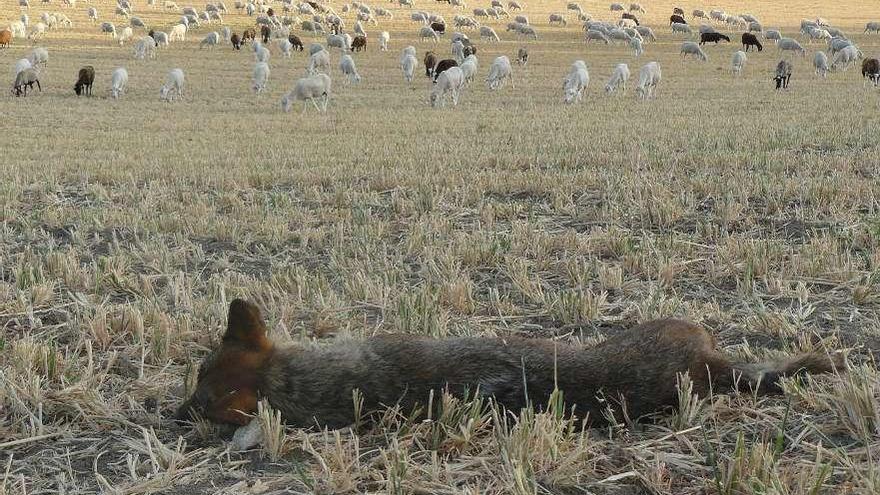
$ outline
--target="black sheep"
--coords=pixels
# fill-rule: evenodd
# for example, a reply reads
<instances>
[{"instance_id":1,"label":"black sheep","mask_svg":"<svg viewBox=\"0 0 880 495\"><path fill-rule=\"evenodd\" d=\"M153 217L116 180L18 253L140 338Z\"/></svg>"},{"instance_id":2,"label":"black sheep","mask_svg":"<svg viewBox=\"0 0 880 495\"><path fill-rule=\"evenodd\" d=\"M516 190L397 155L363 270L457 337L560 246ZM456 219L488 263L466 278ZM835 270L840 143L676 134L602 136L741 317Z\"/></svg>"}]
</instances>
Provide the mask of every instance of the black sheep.
<instances>
[{"instance_id":1,"label":"black sheep","mask_svg":"<svg viewBox=\"0 0 880 495\"><path fill-rule=\"evenodd\" d=\"M730 42L730 38L723 34L715 32L706 32L702 33L701 32L699 45L703 45L709 42L713 42L716 44L723 40L729 42Z\"/></svg>"},{"instance_id":2,"label":"black sheep","mask_svg":"<svg viewBox=\"0 0 880 495\"><path fill-rule=\"evenodd\" d=\"M436 83L438 76L448 69L452 67L457 67L458 63L452 59L444 59L439 62L433 69L433 82Z\"/></svg>"},{"instance_id":3,"label":"black sheep","mask_svg":"<svg viewBox=\"0 0 880 495\"><path fill-rule=\"evenodd\" d=\"M78 79L74 87L75 92L77 96L84 94L90 96L95 76L95 71L93 66L83 66L78 73Z\"/></svg>"},{"instance_id":4,"label":"black sheep","mask_svg":"<svg viewBox=\"0 0 880 495\"><path fill-rule=\"evenodd\" d=\"M746 52L749 52L750 47L755 46L758 52L762 52L763 46L755 35L751 33L743 33L742 38L742 44Z\"/></svg>"},{"instance_id":5,"label":"black sheep","mask_svg":"<svg viewBox=\"0 0 880 495\"><path fill-rule=\"evenodd\" d=\"M637 26L641 25L640 24L638 19L635 15L628 13L623 13L622 15L622 19L629 19L634 21Z\"/></svg>"},{"instance_id":6,"label":"black sheep","mask_svg":"<svg viewBox=\"0 0 880 495\"><path fill-rule=\"evenodd\" d=\"M269 41L271 33L271 29L266 25L262 25L260 29L261 36L263 44L265 44L269 43Z\"/></svg>"},{"instance_id":7,"label":"black sheep","mask_svg":"<svg viewBox=\"0 0 880 495\"><path fill-rule=\"evenodd\" d=\"M431 22L430 27L435 33L440 34L444 34L446 28L445 24L438 22Z\"/></svg>"},{"instance_id":8,"label":"black sheep","mask_svg":"<svg viewBox=\"0 0 880 495\"><path fill-rule=\"evenodd\" d=\"M880 60L873 58L866 58L862 63L862 75L870 80L875 86L880 84Z\"/></svg>"},{"instance_id":9,"label":"black sheep","mask_svg":"<svg viewBox=\"0 0 880 495\"><path fill-rule=\"evenodd\" d=\"M437 63L437 58L433 51L428 51L425 55L423 61L425 67L426 77L432 77L434 68Z\"/></svg>"},{"instance_id":10,"label":"black sheep","mask_svg":"<svg viewBox=\"0 0 880 495\"><path fill-rule=\"evenodd\" d=\"M292 34L288 36L288 40L291 44L293 48L297 50L301 51L305 50L302 42L298 36Z\"/></svg>"},{"instance_id":11,"label":"black sheep","mask_svg":"<svg viewBox=\"0 0 880 495\"><path fill-rule=\"evenodd\" d=\"M674 22L675 23L687 24L687 23L683 16L681 15L675 14L670 17L670 24L671 26Z\"/></svg>"}]
</instances>

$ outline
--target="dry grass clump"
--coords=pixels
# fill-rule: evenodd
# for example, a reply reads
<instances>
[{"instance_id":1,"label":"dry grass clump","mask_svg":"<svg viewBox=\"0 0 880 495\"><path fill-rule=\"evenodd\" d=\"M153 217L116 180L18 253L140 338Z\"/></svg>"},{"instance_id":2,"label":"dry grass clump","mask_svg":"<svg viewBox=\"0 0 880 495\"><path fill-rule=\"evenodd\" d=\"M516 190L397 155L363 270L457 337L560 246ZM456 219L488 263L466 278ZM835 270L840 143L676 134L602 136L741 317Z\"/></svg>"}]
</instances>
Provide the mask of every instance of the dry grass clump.
<instances>
[{"instance_id":1,"label":"dry grass clump","mask_svg":"<svg viewBox=\"0 0 880 495\"><path fill-rule=\"evenodd\" d=\"M880 379L876 363L880 341L880 223L877 219L878 97L852 70L814 79L807 59L796 59L791 91L774 93L770 73L780 57L772 45L752 56L741 78L727 77L728 60L738 44L708 46L709 63L682 62L667 26L672 3L649 4L645 20L661 38L636 60L626 46L583 46L579 25L549 28L545 17L565 4L536 1L525 10L540 32L539 42L525 42L503 34L501 44L479 43L481 67L527 43L531 56L527 68L515 67L516 87L494 92L475 82L455 110L428 110L426 78L405 85L397 67L398 50L417 41L405 8L378 28L391 31L391 52L356 54L362 84L336 90L327 115L283 114L277 102L306 65L303 56L273 57L269 92L254 97L249 90L252 53L195 49L206 28L144 62L97 33L82 7L30 2L32 22L44 11L61 10L75 21L72 29L52 31L41 41L52 57L42 76L43 94L4 101L0 197L0 494L85 493L730 494L880 494ZM679 410L641 424L623 414L608 428L584 431L560 415L560 400L512 415L485 401L439 396L428 421L393 408L341 431L295 430L265 404L249 430L237 434L202 420L185 429L167 418L192 387L199 362L220 336L229 300L245 296L263 307L274 340L306 344L392 332L446 336L487 334L554 338L592 344L650 318L676 316L702 322L729 353L750 361L824 349L850 349L849 373L785 381L786 397L694 396L688 376L679 378ZM750 12L792 34L800 18L821 15L847 31L867 55L877 56L880 37L860 34L874 5L855 0L833 6L748 0L717 6L731 12ZM599 86L617 63L627 61L634 73L647 60L661 61L664 78L655 101L600 96ZM583 105L563 107L558 82L574 59L587 60L593 81ZM189 96L174 105L159 104L157 90L172 66L185 69ZM78 67L96 66L96 98L74 98L71 88ZM118 102L104 97L111 68L126 65L131 77L128 92ZM136 14L151 26L167 28L180 16L136 3ZM21 15L16 1L0 0L0 27ZM17 41L0 55L5 64L25 56L31 46ZM455 16L450 6L417 0L417 7ZM233 12L225 20L238 32L253 20ZM596 18L611 19L604 4L583 4ZM112 1L94 0L102 15L112 20Z\"/></svg>"}]
</instances>

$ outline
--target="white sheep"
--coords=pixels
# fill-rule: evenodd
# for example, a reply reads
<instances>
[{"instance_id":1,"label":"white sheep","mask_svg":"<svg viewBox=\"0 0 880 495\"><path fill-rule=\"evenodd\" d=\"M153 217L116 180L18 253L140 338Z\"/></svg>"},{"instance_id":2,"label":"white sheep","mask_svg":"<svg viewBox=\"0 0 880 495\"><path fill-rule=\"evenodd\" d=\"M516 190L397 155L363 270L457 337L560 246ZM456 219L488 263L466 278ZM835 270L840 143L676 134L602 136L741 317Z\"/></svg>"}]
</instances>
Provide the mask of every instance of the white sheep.
<instances>
[{"instance_id":1,"label":"white sheep","mask_svg":"<svg viewBox=\"0 0 880 495\"><path fill-rule=\"evenodd\" d=\"M747 60L747 56L745 52L741 50L737 50L733 55L732 60L732 73L735 75L739 75L742 71Z\"/></svg>"},{"instance_id":2,"label":"white sheep","mask_svg":"<svg viewBox=\"0 0 880 495\"><path fill-rule=\"evenodd\" d=\"M359 83L361 79L360 75L359 75L353 58L350 55L346 54L340 58L340 63L339 68L345 78L343 81L349 83Z\"/></svg>"},{"instance_id":3,"label":"white sheep","mask_svg":"<svg viewBox=\"0 0 880 495\"><path fill-rule=\"evenodd\" d=\"M564 102L568 104L581 101L583 92L587 87L589 83L589 74L584 60L578 60L573 63L569 72L563 80L563 96Z\"/></svg>"},{"instance_id":4,"label":"white sheep","mask_svg":"<svg viewBox=\"0 0 880 495\"><path fill-rule=\"evenodd\" d=\"M40 66L44 66L48 64L49 59L49 55L47 49L42 47L35 47L28 56L28 59L33 67L37 68Z\"/></svg>"},{"instance_id":5,"label":"white sheep","mask_svg":"<svg viewBox=\"0 0 880 495\"><path fill-rule=\"evenodd\" d=\"M128 73L126 69L121 67L115 69L112 73L111 77L110 92L112 98L117 99L124 91L128 81Z\"/></svg>"},{"instance_id":6,"label":"white sheep","mask_svg":"<svg viewBox=\"0 0 880 495\"><path fill-rule=\"evenodd\" d=\"M264 62L268 63L271 54L269 50L264 46L258 46L255 51L255 62Z\"/></svg>"},{"instance_id":7,"label":"white sheep","mask_svg":"<svg viewBox=\"0 0 880 495\"><path fill-rule=\"evenodd\" d=\"M445 101L447 94L452 98L453 106L457 105L461 91L464 85L464 77L463 73L459 67L451 67L440 74L432 88L430 95L430 102L432 107L445 106Z\"/></svg>"},{"instance_id":8,"label":"white sheep","mask_svg":"<svg viewBox=\"0 0 880 495\"><path fill-rule=\"evenodd\" d=\"M781 32L778 30L773 29L769 29L764 31L764 38L768 40L773 40L778 42L782 37Z\"/></svg>"},{"instance_id":9,"label":"white sheep","mask_svg":"<svg viewBox=\"0 0 880 495\"><path fill-rule=\"evenodd\" d=\"M481 26L479 29L481 39L486 39L491 42L499 42L500 39L495 31L491 27L487 26Z\"/></svg>"},{"instance_id":10,"label":"white sheep","mask_svg":"<svg viewBox=\"0 0 880 495\"><path fill-rule=\"evenodd\" d=\"M639 82L636 88L637 95L642 99L652 98L656 89L662 78L661 69L658 62L649 62L640 69Z\"/></svg>"},{"instance_id":11,"label":"white sheep","mask_svg":"<svg viewBox=\"0 0 880 495\"><path fill-rule=\"evenodd\" d=\"M492 90L495 90L503 87L507 80L510 80L512 85L512 69L508 56L498 56L493 62L490 67L489 73L486 79L487 86Z\"/></svg>"},{"instance_id":12,"label":"white sheep","mask_svg":"<svg viewBox=\"0 0 880 495\"><path fill-rule=\"evenodd\" d=\"M26 35L26 27L22 21L15 21L10 24L9 29L11 30L14 37L24 38Z\"/></svg>"},{"instance_id":13,"label":"white sheep","mask_svg":"<svg viewBox=\"0 0 880 495\"><path fill-rule=\"evenodd\" d=\"M877 21L867 22L865 27L864 34L870 33L868 32L880 33L880 22Z\"/></svg>"},{"instance_id":14,"label":"white sheep","mask_svg":"<svg viewBox=\"0 0 880 495\"><path fill-rule=\"evenodd\" d=\"M650 27L646 26L637 26L635 29L642 37L644 41L645 40L653 42L657 39L653 31Z\"/></svg>"},{"instance_id":15,"label":"white sheep","mask_svg":"<svg viewBox=\"0 0 880 495\"><path fill-rule=\"evenodd\" d=\"M473 81L478 71L478 60L476 55L472 54L467 57L464 60L460 65L461 70L466 84L467 84Z\"/></svg>"},{"instance_id":16,"label":"white sheep","mask_svg":"<svg viewBox=\"0 0 880 495\"><path fill-rule=\"evenodd\" d=\"M419 31L418 35L421 41L429 39L435 43L439 42L439 36L431 27L427 26L422 26Z\"/></svg>"},{"instance_id":17,"label":"white sheep","mask_svg":"<svg viewBox=\"0 0 880 495\"><path fill-rule=\"evenodd\" d=\"M706 54L696 42L692 42L688 41L681 44L680 54L684 57L686 57L689 55L693 55L700 60L704 61L704 62L708 61L708 57Z\"/></svg>"},{"instance_id":18,"label":"white sheep","mask_svg":"<svg viewBox=\"0 0 880 495\"><path fill-rule=\"evenodd\" d=\"M132 28L128 26L125 26L118 35L117 39L120 45L122 45L127 41L132 38L133 34Z\"/></svg>"},{"instance_id":19,"label":"white sheep","mask_svg":"<svg viewBox=\"0 0 880 495\"><path fill-rule=\"evenodd\" d=\"M14 64L13 71L13 76L17 76L22 70L33 68L33 65L29 59L24 58L19 60Z\"/></svg>"},{"instance_id":20,"label":"white sheep","mask_svg":"<svg viewBox=\"0 0 880 495\"><path fill-rule=\"evenodd\" d=\"M630 46L633 50L635 57L638 57L644 53L643 45L640 39L634 37L629 40Z\"/></svg>"},{"instance_id":21,"label":"white sheep","mask_svg":"<svg viewBox=\"0 0 880 495\"><path fill-rule=\"evenodd\" d=\"M182 97L184 93L184 83L185 81L183 69L176 68L169 71L164 84L160 90L160 100L168 102L173 101L175 97Z\"/></svg>"},{"instance_id":22,"label":"white sheep","mask_svg":"<svg viewBox=\"0 0 880 495\"><path fill-rule=\"evenodd\" d=\"M600 31L591 29L586 32L585 39L586 42L593 41L597 41L602 42L606 44L610 44L610 41L606 35Z\"/></svg>"},{"instance_id":23,"label":"white sheep","mask_svg":"<svg viewBox=\"0 0 880 495\"><path fill-rule=\"evenodd\" d=\"M213 48L219 44L220 40L220 34L217 32L210 32L204 37L200 43L199 48L201 49L205 47Z\"/></svg>"},{"instance_id":24,"label":"white sheep","mask_svg":"<svg viewBox=\"0 0 880 495\"><path fill-rule=\"evenodd\" d=\"M407 53L405 53L400 61L400 66L403 73L406 82L412 82L413 78L414 72L418 64L418 62L415 56Z\"/></svg>"},{"instance_id":25,"label":"white sheep","mask_svg":"<svg viewBox=\"0 0 880 495\"><path fill-rule=\"evenodd\" d=\"M801 46L799 42L791 38L782 38L777 41L777 47L782 51L791 51L796 52L801 54L801 56L805 56L805 49Z\"/></svg>"},{"instance_id":26,"label":"white sheep","mask_svg":"<svg viewBox=\"0 0 880 495\"><path fill-rule=\"evenodd\" d=\"M823 78L826 78L829 71L829 61L827 55L821 51L817 51L814 55L813 60L813 64L816 74Z\"/></svg>"},{"instance_id":27,"label":"white sheep","mask_svg":"<svg viewBox=\"0 0 880 495\"><path fill-rule=\"evenodd\" d=\"M169 36L167 33L160 31L154 31L152 37L154 40L157 48L168 47L169 43Z\"/></svg>"},{"instance_id":28,"label":"white sheep","mask_svg":"<svg viewBox=\"0 0 880 495\"><path fill-rule=\"evenodd\" d=\"M270 69L268 63L264 62L257 62L254 67L252 78L253 83L252 88L254 92L258 94L266 90L269 76L270 74Z\"/></svg>"},{"instance_id":29,"label":"white sheep","mask_svg":"<svg viewBox=\"0 0 880 495\"><path fill-rule=\"evenodd\" d=\"M222 38L225 42L229 42L231 38L232 31L230 27L228 26L223 26L221 29L220 33Z\"/></svg>"},{"instance_id":30,"label":"white sheep","mask_svg":"<svg viewBox=\"0 0 880 495\"><path fill-rule=\"evenodd\" d=\"M388 43L390 40L390 34L386 31L382 31L379 36L379 40L378 42L380 51L388 51Z\"/></svg>"},{"instance_id":31,"label":"white sheep","mask_svg":"<svg viewBox=\"0 0 880 495\"><path fill-rule=\"evenodd\" d=\"M169 41L185 41L185 38L187 30L187 26L183 24L175 24L172 28L169 34Z\"/></svg>"},{"instance_id":32,"label":"white sheep","mask_svg":"<svg viewBox=\"0 0 880 495\"><path fill-rule=\"evenodd\" d=\"M455 59L457 63L461 64L465 57L464 54L464 45L461 41L457 40L451 43L451 50L453 58Z\"/></svg>"},{"instance_id":33,"label":"white sheep","mask_svg":"<svg viewBox=\"0 0 880 495\"><path fill-rule=\"evenodd\" d=\"M134 55L135 59L143 60L147 58L154 58L155 56L156 41L151 36L146 36L139 39L134 46Z\"/></svg>"},{"instance_id":34,"label":"white sheep","mask_svg":"<svg viewBox=\"0 0 880 495\"><path fill-rule=\"evenodd\" d=\"M863 57L862 53L855 45L849 45L837 52L832 59L831 68L836 70L839 66L843 66L842 70L846 71L854 63Z\"/></svg>"},{"instance_id":35,"label":"white sheep","mask_svg":"<svg viewBox=\"0 0 880 495\"><path fill-rule=\"evenodd\" d=\"M346 43L345 37L342 35L338 35L332 34L327 36L327 48L339 48L343 51L349 50L349 46Z\"/></svg>"},{"instance_id":36,"label":"white sheep","mask_svg":"<svg viewBox=\"0 0 880 495\"><path fill-rule=\"evenodd\" d=\"M308 70L307 68L309 74L314 75L318 74L319 69L325 71L329 71L330 65L330 58L329 53L325 50L321 50L311 55L309 59Z\"/></svg>"},{"instance_id":37,"label":"white sheep","mask_svg":"<svg viewBox=\"0 0 880 495\"><path fill-rule=\"evenodd\" d=\"M621 88L625 91L626 89L626 84L630 76L630 71L628 65L625 63L620 63L615 68L605 86L605 90L607 94L610 94Z\"/></svg>"},{"instance_id":38,"label":"white sheep","mask_svg":"<svg viewBox=\"0 0 880 495\"><path fill-rule=\"evenodd\" d=\"M522 25L518 30L519 34L526 37L530 37L535 40L537 40L538 36L536 31L534 27L529 25Z\"/></svg>"},{"instance_id":39,"label":"white sheep","mask_svg":"<svg viewBox=\"0 0 880 495\"><path fill-rule=\"evenodd\" d=\"M691 35L692 31L689 25L681 23L675 22L671 24L671 28L673 33L681 33Z\"/></svg>"},{"instance_id":40,"label":"white sheep","mask_svg":"<svg viewBox=\"0 0 880 495\"><path fill-rule=\"evenodd\" d=\"M303 101L303 107L302 112L304 112L306 107L306 101L310 101L318 112L326 112L330 96L331 84L331 80L329 76L325 74L318 74L305 77L300 79L295 83L294 88L283 96L281 101L282 109L286 112L290 111L294 102L299 101ZM321 99L322 105L319 107L315 100Z\"/></svg>"},{"instance_id":41,"label":"white sheep","mask_svg":"<svg viewBox=\"0 0 880 495\"><path fill-rule=\"evenodd\" d=\"M283 38L278 41L279 50L283 56L287 58L291 57L292 48L293 46L291 42L287 38Z\"/></svg>"}]
</instances>

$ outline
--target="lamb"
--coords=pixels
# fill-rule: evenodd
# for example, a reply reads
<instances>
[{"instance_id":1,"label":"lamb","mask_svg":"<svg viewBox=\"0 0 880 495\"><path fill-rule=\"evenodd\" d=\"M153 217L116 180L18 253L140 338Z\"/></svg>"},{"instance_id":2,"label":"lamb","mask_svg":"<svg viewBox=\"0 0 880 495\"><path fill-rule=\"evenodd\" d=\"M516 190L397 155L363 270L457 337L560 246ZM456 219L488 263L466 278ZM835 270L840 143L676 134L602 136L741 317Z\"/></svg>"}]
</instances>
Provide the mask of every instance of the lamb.
<instances>
[{"instance_id":1,"label":"lamb","mask_svg":"<svg viewBox=\"0 0 880 495\"><path fill-rule=\"evenodd\" d=\"M524 47L520 47L517 54L516 61L518 65L524 66L528 63L529 55L528 50Z\"/></svg>"},{"instance_id":2,"label":"lamb","mask_svg":"<svg viewBox=\"0 0 880 495\"><path fill-rule=\"evenodd\" d=\"M744 51L748 52L751 47L756 47L758 52L762 52L763 46L755 35L751 33L743 33L741 39Z\"/></svg>"},{"instance_id":3,"label":"lamb","mask_svg":"<svg viewBox=\"0 0 880 495\"><path fill-rule=\"evenodd\" d=\"M74 87L75 94L78 96L83 95L91 96L93 83L95 76L95 71L93 66L83 66L78 72L78 78Z\"/></svg>"},{"instance_id":4,"label":"lamb","mask_svg":"<svg viewBox=\"0 0 880 495\"><path fill-rule=\"evenodd\" d=\"M630 76L630 71L626 63L621 63L616 66L605 86L605 90L608 95L620 88L626 89L626 84Z\"/></svg>"},{"instance_id":5,"label":"lamb","mask_svg":"<svg viewBox=\"0 0 880 495\"><path fill-rule=\"evenodd\" d=\"M847 70L852 64L863 57L862 53L856 46L851 45L843 48L835 54L832 60L831 69L837 69L839 65L843 65L843 71Z\"/></svg>"},{"instance_id":6,"label":"lamb","mask_svg":"<svg viewBox=\"0 0 880 495\"><path fill-rule=\"evenodd\" d=\"M340 62L339 69L346 78L342 80L350 83L360 83L361 78L357 71L355 63L353 59L350 55L346 54L340 58Z\"/></svg>"},{"instance_id":7,"label":"lamb","mask_svg":"<svg viewBox=\"0 0 880 495\"><path fill-rule=\"evenodd\" d=\"M407 53L401 58L400 65L402 72L403 70L404 77L406 81L411 83L413 79L414 71L418 63L416 57L408 53Z\"/></svg>"},{"instance_id":8,"label":"lamb","mask_svg":"<svg viewBox=\"0 0 880 495\"><path fill-rule=\"evenodd\" d=\"M659 63L655 62L649 62L640 69L639 80L636 90L638 96L642 99L652 98L656 89L662 78L661 69Z\"/></svg>"},{"instance_id":9,"label":"lamb","mask_svg":"<svg viewBox=\"0 0 880 495\"><path fill-rule=\"evenodd\" d=\"M861 71L863 76L873 83L874 87L880 84L880 61L876 58L868 58L863 61Z\"/></svg>"},{"instance_id":10,"label":"lamb","mask_svg":"<svg viewBox=\"0 0 880 495\"><path fill-rule=\"evenodd\" d=\"M117 99L124 91L128 81L128 74L126 68L118 68L113 71L111 78L110 94L113 99Z\"/></svg>"},{"instance_id":11,"label":"lamb","mask_svg":"<svg viewBox=\"0 0 880 495\"><path fill-rule=\"evenodd\" d=\"M709 42L713 42L717 45L721 41L730 42L730 38L724 34L713 32L708 33L701 33L699 45L703 45Z\"/></svg>"},{"instance_id":12,"label":"lamb","mask_svg":"<svg viewBox=\"0 0 880 495\"><path fill-rule=\"evenodd\" d=\"M270 75L270 69L268 63L264 62L257 62L254 67L252 77L253 83L252 88L254 92L258 94L266 90L268 79Z\"/></svg>"},{"instance_id":13,"label":"lamb","mask_svg":"<svg viewBox=\"0 0 880 495\"><path fill-rule=\"evenodd\" d=\"M489 89L494 90L501 88L507 80L511 80L512 85L512 69L508 57L504 56L498 56L493 62L490 67L489 73L486 82Z\"/></svg>"},{"instance_id":14,"label":"lamb","mask_svg":"<svg viewBox=\"0 0 880 495\"><path fill-rule=\"evenodd\" d=\"M38 47L34 48L28 56L28 59L33 67L44 66L48 64L49 58L48 50L42 47Z\"/></svg>"},{"instance_id":15,"label":"lamb","mask_svg":"<svg viewBox=\"0 0 880 495\"><path fill-rule=\"evenodd\" d=\"M380 51L388 51L388 43L390 39L390 34L386 31L382 31L379 36L379 47Z\"/></svg>"},{"instance_id":16,"label":"lamb","mask_svg":"<svg viewBox=\"0 0 880 495\"><path fill-rule=\"evenodd\" d=\"M330 67L330 59L329 54L326 50L322 50L315 53L310 56L307 70L310 75L317 75L319 70L328 71Z\"/></svg>"},{"instance_id":17,"label":"lamb","mask_svg":"<svg viewBox=\"0 0 880 495\"><path fill-rule=\"evenodd\" d=\"M440 75L445 71L453 67L458 67L458 63L452 59L446 59L439 61L435 67L433 67L433 82L436 83Z\"/></svg>"},{"instance_id":18,"label":"lamb","mask_svg":"<svg viewBox=\"0 0 880 495\"><path fill-rule=\"evenodd\" d=\"M329 76L325 74L317 74L306 77L300 79L295 83L294 88L283 96L281 102L283 111L288 112L291 110L292 106L295 101L303 101L303 106L302 112L305 111L307 101L311 102L317 111L322 112L326 112L330 96L331 84L331 80ZM319 98L323 104L319 107L316 102Z\"/></svg>"},{"instance_id":19,"label":"lamb","mask_svg":"<svg viewBox=\"0 0 880 495\"><path fill-rule=\"evenodd\" d=\"M705 62L708 61L708 57L705 53L700 47L697 43L688 41L681 44L680 54L684 57L686 57L689 55L693 55L697 58Z\"/></svg>"},{"instance_id":20,"label":"lamb","mask_svg":"<svg viewBox=\"0 0 880 495\"><path fill-rule=\"evenodd\" d=\"M564 15L558 13L554 13L549 15L549 25L557 24L561 26L567 26L567 21Z\"/></svg>"},{"instance_id":21,"label":"lamb","mask_svg":"<svg viewBox=\"0 0 880 495\"><path fill-rule=\"evenodd\" d=\"M774 79L776 83L776 89L787 88L792 72L792 64L785 60L781 60L777 65L775 71L775 75Z\"/></svg>"},{"instance_id":22,"label":"lamb","mask_svg":"<svg viewBox=\"0 0 880 495\"><path fill-rule=\"evenodd\" d=\"M801 56L805 56L805 49L795 40L791 38L783 38L777 41L777 45L780 51L791 51L795 52L800 53Z\"/></svg>"},{"instance_id":23,"label":"lamb","mask_svg":"<svg viewBox=\"0 0 880 495\"><path fill-rule=\"evenodd\" d=\"M435 43L439 42L439 36L432 28L428 26L424 26L420 28L418 35L421 41L428 39L432 40Z\"/></svg>"},{"instance_id":24,"label":"lamb","mask_svg":"<svg viewBox=\"0 0 880 495\"><path fill-rule=\"evenodd\" d=\"M199 48L201 49L207 46L213 48L219 44L220 40L220 34L217 32L209 32L203 39L200 43Z\"/></svg>"},{"instance_id":25,"label":"lamb","mask_svg":"<svg viewBox=\"0 0 880 495\"><path fill-rule=\"evenodd\" d=\"M479 29L481 39L486 39L491 42L499 42L500 39L495 31L491 27L485 26L481 26Z\"/></svg>"},{"instance_id":26,"label":"lamb","mask_svg":"<svg viewBox=\"0 0 880 495\"><path fill-rule=\"evenodd\" d=\"M426 77L432 77L434 74L434 69L437 64L437 58L433 51L429 51L425 53L423 58L423 62L425 66Z\"/></svg>"},{"instance_id":27,"label":"lamb","mask_svg":"<svg viewBox=\"0 0 880 495\"><path fill-rule=\"evenodd\" d=\"M464 76L462 70L458 67L450 67L441 74L432 88L430 95L430 102L432 107L445 106L445 100L447 95L451 96L453 106L457 106L461 90L464 85Z\"/></svg>"},{"instance_id":28,"label":"lamb","mask_svg":"<svg viewBox=\"0 0 880 495\"><path fill-rule=\"evenodd\" d=\"M165 83L163 85L160 90L160 100L168 102L173 101L175 97L182 97L184 93L184 73L182 69L177 68L169 71L166 77Z\"/></svg>"},{"instance_id":29,"label":"lamb","mask_svg":"<svg viewBox=\"0 0 880 495\"><path fill-rule=\"evenodd\" d=\"M466 84L472 82L476 75L478 71L478 61L476 55L470 55L460 64L460 68L463 74Z\"/></svg>"},{"instance_id":30,"label":"lamb","mask_svg":"<svg viewBox=\"0 0 880 495\"><path fill-rule=\"evenodd\" d=\"M823 78L826 78L829 71L829 61L827 55L821 51L817 51L814 55L813 60L813 64L816 74Z\"/></svg>"},{"instance_id":31,"label":"lamb","mask_svg":"<svg viewBox=\"0 0 880 495\"><path fill-rule=\"evenodd\" d=\"M870 33L868 32L880 33L880 22L874 21L867 23L864 32L864 34Z\"/></svg>"},{"instance_id":32,"label":"lamb","mask_svg":"<svg viewBox=\"0 0 880 495\"><path fill-rule=\"evenodd\" d=\"M739 75L742 71L747 60L747 57L745 52L741 50L735 52L732 58L732 71L734 75Z\"/></svg>"},{"instance_id":33,"label":"lamb","mask_svg":"<svg viewBox=\"0 0 880 495\"><path fill-rule=\"evenodd\" d=\"M13 84L12 93L16 96L27 96L28 89L33 89L33 85L36 84L38 89L41 91L41 86L38 77L38 73L35 68L30 67L22 70L17 73Z\"/></svg>"},{"instance_id":34,"label":"lamb","mask_svg":"<svg viewBox=\"0 0 880 495\"><path fill-rule=\"evenodd\" d=\"M563 98L565 103L568 104L581 101L583 92L587 87L589 83L589 74L584 60L578 60L573 63L569 72L563 80Z\"/></svg>"},{"instance_id":35,"label":"lamb","mask_svg":"<svg viewBox=\"0 0 880 495\"><path fill-rule=\"evenodd\" d=\"M692 31L690 27L686 24L680 23L672 23L671 28L673 33L681 33L691 35Z\"/></svg>"}]
</instances>

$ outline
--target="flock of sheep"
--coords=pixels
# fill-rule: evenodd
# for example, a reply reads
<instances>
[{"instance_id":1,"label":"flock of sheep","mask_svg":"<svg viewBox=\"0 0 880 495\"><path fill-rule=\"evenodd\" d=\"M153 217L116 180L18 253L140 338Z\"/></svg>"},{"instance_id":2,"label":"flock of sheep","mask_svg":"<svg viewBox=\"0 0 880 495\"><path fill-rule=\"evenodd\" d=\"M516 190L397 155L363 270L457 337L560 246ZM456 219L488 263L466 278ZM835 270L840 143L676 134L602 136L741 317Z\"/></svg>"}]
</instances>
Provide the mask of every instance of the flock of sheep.
<instances>
[{"instance_id":1,"label":"flock of sheep","mask_svg":"<svg viewBox=\"0 0 880 495\"><path fill-rule=\"evenodd\" d=\"M307 72L280 101L283 109L289 112L294 102L303 101L303 112L309 103L320 112L326 111L331 94L330 49L340 48L339 68L344 84L361 82L353 54L367 47L366 24L378 25L378 18L394 18L391 11L355 1L343 6L339 15L327 4L308 1L295 5L292 0L284 0L274 9L267 0L236 0L235 8L255 18L254 26L239 35L226 25L203 36L198 48L213 48L225 42L237 50L250 41L255 60L252 76L254 93L265 91L269 80L272 39L283 57L291 57L293 50L306 50L293 28L315 35L326 35L326 45L312 43L308 48ZM743 49L735 52L731 61L731 72L739 75L744 69L750 49L764 50L757 34L775 43L780 52L806 56L806 49L793 37L784 37L778 29L767 29L751 14L731 15L719 10L692 10L691 21L702 20L695 33L680 7L674 9L669 20L670 33L692 37L698 33L700 41L684 40L679 54L706 62L709 58L703 47L707 43L731 42L730 37L717 31L712 21L734 30L743 30L741 37ZM114 15L126 18L128 25L119 28L113 22L101 21L97 7L90 6L86 13L91 22L121 45L132 40L135 59L155 58L156 52L174 42L185 41L188 34L202 25L222 24L228 10L224 3L209 4L200 12L191 7L180 8L172 1L164 1L164 9L181 11L179 20L166 31L152 29L134 41L134 29L149 30L144 20L134 15L130 0L118 0ZM640 4L611 4L610 10L621 17L613 22L595 20L577 4L568 2L565 12L549 14L548 25L568 26L568 15L576 15L583 28L585 43L622 43L631 47L636 58L645 52L645 45L658 39L651 28L641 24L637 16L646 12ZM475 80L479 67L476 47L462 31L450 35L451 57L442 59L429 50L423 59L426 75L434 81L428 98L432 106L444 106L449 99L456 106L464 89ZM820 18L801 21L800 32L809 42L825 41L828 51L816 50L812 61L817 74L824 78L830 70L845 69L862 59L862 76L880 85L880 62L875 58L865 58L860 49L841 31ZM476 29L481 40L490 43L501 41L496 30L480 21L508 19L506 31L527 40L538 40L538 33L518 1L491 0L491 7L472 9L472 15L455 15L452 25L459 30ZM36 43L47 31L73 26L64 13L42 13L38 22L31 22L26 13L0 32L0 47L8 46L16 38L28 37ZM15 62L12 94L23 97L39 85L40 70L48 61L48 50L37 46L28 57ZM562 80L562 101L573 104L581 100L591 78L585 61L576 60ZM447 31L447 21L437 13L412 11L409 19L419 24L417 38L437 44ZM640 99L652 98L662 78L660 64L654 60L640 67L635 92ZM513 67L509 58L503 55L493 59L484 83L494 91L513 81ZM160 91L161 100L170 102L184 95L185 75L181 68L170 70ZM617 64L604 87L607 94L625 90L631 73L627 63ZM405 47L398 62L405 80L412 83L419 61L414 45ZM77 95L90 95L96 71L88 65L80 70L74 89ZM128 71L120 66L111 73L110 94L114 99L123 95L128 79ZM778 89L787 87L793 64L783 59L777 65L774 77ZM383 30L377 37L379 51L388 51L389 33ZM515 63L525 66L529 56L526 46L516 53ZM880 33L880 22L868 22L864 33ZM460 9L466 7L461 0L440 0ZM353 15L353 27L348 33L343 15ZM396 0L400 6L413 8L412 0ZM18 0L25 12L30 7L29 0ZM76 0L62 0L67 7L75 7ZM148 6L157 7L156 0L146 0Z\"/></svg>"}]
</instances>

